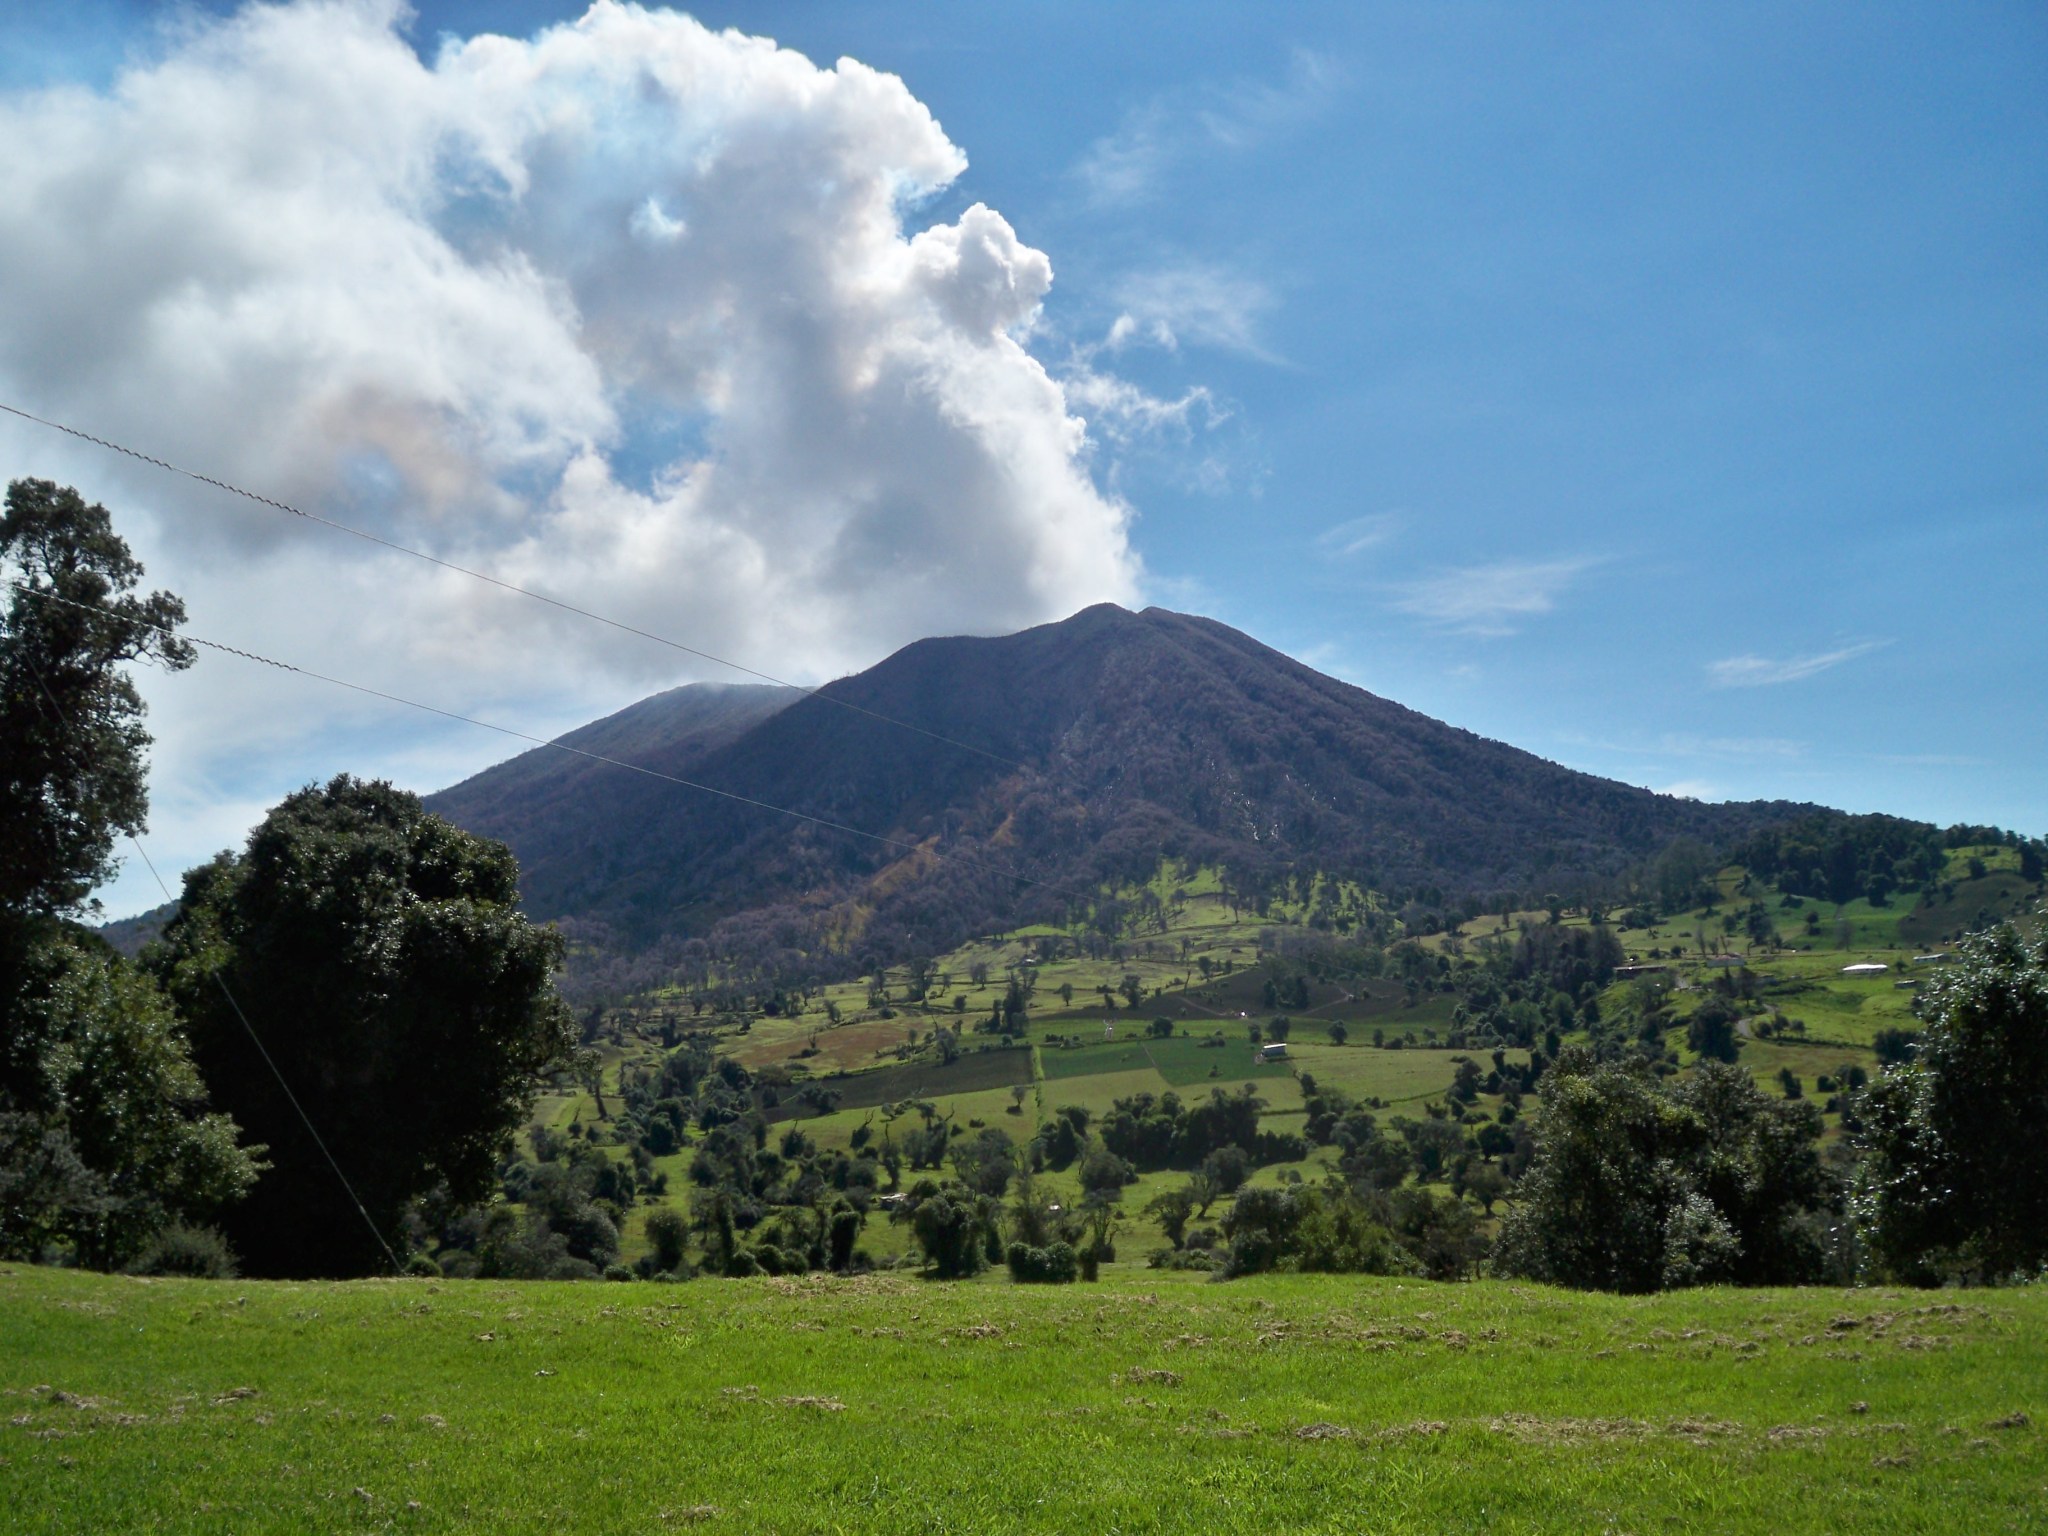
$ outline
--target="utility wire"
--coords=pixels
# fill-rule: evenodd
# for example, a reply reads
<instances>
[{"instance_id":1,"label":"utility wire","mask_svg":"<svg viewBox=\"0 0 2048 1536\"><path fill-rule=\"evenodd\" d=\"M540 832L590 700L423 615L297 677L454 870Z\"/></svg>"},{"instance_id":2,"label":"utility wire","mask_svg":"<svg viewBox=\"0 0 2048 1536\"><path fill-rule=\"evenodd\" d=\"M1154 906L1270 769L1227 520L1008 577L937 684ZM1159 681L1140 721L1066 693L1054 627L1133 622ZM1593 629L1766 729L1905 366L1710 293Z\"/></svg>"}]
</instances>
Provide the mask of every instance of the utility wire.
<instances>
[{"instance_id":1,"label":"utility wire","mask_svg":"<svg viewBox=\"0 0 2048 1536\"><path fill-rule=\"evenodd\" d=\"M314 513L67 425L0 401L3 412L294 517L317 524L614 629L782 687L794 689L838 707L1031 774L1043 776L1043 771L1029 764L867 708L815 687L797 684L600 613L456 563L342 522Z\"/></svg>"},{"instance_id":2,"label":"utility wire","mask_svg":"<svg viewBox=\"0 0 2048 1536\"><path fill-rule=\"evenodd\" d=\"M193 644L330 685L484 729L538 746L554 749L595 762L870 841L906 853L927 852L936 858L1076 899L1084 899L1073 889L1031 877L1011 868L879 834L790 808L522 731L246 650L124 615L113 614L103 607L64 598L17 580L11 583L16 589L40 599L91 612Z\"/></svg>"},{"instance_id":3,"label":"utility wire","mask_svg":"<svg viewBox=\"0 0 2048 1536\"><path fill-rule=\"evenodd\" d=\"M403 1266L310 1117L221 974L220 965L213 966L209 974L276 1081L278 1085L391 1264L394 1274L403 1276ZM61 729L68 734L71 728L68 718L43 677L25 653L20 657L36 681ZM126 834L168 902L176 899L136 832ZM73 603L49 593L34 594L72 606L107 613L95 605ZM168 630L134 620L127 621L168 634ZM35 591L16 581L17 589Z\"/></svg>"}]
</instances>

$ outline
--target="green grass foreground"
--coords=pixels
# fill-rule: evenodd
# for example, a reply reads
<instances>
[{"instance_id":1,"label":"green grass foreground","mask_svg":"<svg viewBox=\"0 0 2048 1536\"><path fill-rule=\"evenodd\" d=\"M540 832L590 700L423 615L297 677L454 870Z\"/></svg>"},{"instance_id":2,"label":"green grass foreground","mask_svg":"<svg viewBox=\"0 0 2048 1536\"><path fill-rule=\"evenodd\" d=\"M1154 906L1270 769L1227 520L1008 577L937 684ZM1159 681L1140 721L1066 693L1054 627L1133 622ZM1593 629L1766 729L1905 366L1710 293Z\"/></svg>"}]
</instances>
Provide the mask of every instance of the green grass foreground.
<instances>
[{"instance_id":1,"label":"green grass foreground","mask_svg":"<svg viewBox=\"0 0 2048 1536\"><path fill-rule=\"evenodd\" d=\"M1222 1285L1139 1271L1064 1289L928 1284L907 1276L650 1284L147 1282L17 1266L0 1274L0 1506L11 1532L437 1530L739 1531L1980 1531L2048 1529L2048 1292L1700 1292L1641 1298L1588 1297L1502 1283L1446 1284L1283 1276Z\"/></svg>"}]
</instances>

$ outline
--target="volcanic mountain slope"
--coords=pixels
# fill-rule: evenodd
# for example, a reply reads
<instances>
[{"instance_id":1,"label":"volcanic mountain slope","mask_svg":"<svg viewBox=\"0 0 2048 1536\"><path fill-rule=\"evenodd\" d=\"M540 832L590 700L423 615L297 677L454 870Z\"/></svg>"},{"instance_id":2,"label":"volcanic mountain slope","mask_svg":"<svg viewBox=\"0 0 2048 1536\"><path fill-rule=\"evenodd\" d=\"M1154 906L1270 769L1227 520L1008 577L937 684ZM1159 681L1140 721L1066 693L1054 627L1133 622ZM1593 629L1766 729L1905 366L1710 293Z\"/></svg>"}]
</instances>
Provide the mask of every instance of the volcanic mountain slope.
<instances>
[{"instance_id":1,"label":"volcanic mountain slope","mask_svg":"<svg viewBox=\"0 0 2048 1536\"><path fill-rule=\"evenodd\" d=\"M927 639L811 695L770 689L676 690L592 725L564 740L763 803L892 840L883 843L541 748L431 798L430 806L472 830L508 840L522 861L529 909L538 918L577 919L611 948L751 927L754 947L810 948L855 910L869 949L940 948L974 931L1083 902L1096 879L1149 875L1166 856L1230 864L1251 876L1302 865L1345 873L1387 891L1519 891L1624 867L1686 834L1720 844L1808 809L1781 803L1705 806L1582 774L1447 725L1319 673L1211 619L1105 605L1009 637Z\"/></svg>"},{"instance_id":2,"label":"volcanic mountain slope","mask_svg":"<svg viewBox=\"0 0 2048 1536\"><path fill-rule=\"evenodd\" d=\"M537 870L574 868L601 837L591 820L618 803L632 781L654 783L597 759L609 758L685 778L696 763L804 695L801 689L770 686L699 683L664 691L558 738L562 746L576 749L538 748L491 767L427 799L428 807L454 823L508 842L517 852L530 884ZM684 792L663 784L658 798Z\"/></svg>"}]
</instances>

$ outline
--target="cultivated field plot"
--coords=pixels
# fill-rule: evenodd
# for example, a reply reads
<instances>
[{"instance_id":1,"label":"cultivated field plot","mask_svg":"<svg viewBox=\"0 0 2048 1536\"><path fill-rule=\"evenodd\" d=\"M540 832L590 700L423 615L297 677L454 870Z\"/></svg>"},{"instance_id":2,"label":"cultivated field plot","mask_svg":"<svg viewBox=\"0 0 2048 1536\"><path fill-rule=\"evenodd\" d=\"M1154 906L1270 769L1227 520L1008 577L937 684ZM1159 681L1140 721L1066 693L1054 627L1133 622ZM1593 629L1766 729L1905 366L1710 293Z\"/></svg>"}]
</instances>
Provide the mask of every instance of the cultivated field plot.
<instances>
[{"instance_id":1,"label":"cultivated field plot","mask_svg":"<svg viewBox=\"0 0 2048 1536\"><path fill-rule=\"evenodd\" d=\"M1459 1058L1470 1058L1485 1070L1491 1068L1491 1052L1483 1050L1460 1051L1420 1048L1394 1051L1356 1045L1336 1046L1310 1041L1289 1044L1295 1067L1311 1075L1320 1084L1326 1083L1361 1099L1379 1098L1391 1105L1414 1100L1443 1098L1453 1080ZM1527 1060L1526 1050L1506 1050L1504 1059L1518 1065Z\"/></svg>"},{"instance_id":2,"label":"cultivated field plot","mask_svg":"<svg viewBox=\"0 0 2048 1536\"><path fill-rule=\"evenodd\" d=\"M840 1109L868 1108L915 1099L937 1100L1031 1081L1030 1051L1012 1048L968 1051L949 1063L923 1062L836 1077L812 1079L817 1085L838 1094ZM808 1114L787 1101L766 1113L770 1120Z\"/></svg>"},{"instance_id":3,"label":"cultivated field plot","mask_svg":"<svg viewBox=\"0 0 2048 1536\"><path fill-rule=\"evenodd\" d=\"M1291 1075L1289 1061L1264 1061L1241 1035L1221 1048L1207 1047L1194 1038L1127 1040L1068 1048L1041 1047L1040 1056L1047 1081L1151 1069L1170 1085L1181 1088L1213 1082L1220 1085Z\"/></svg>"},{"instance_id":4,"label":"cultivated field plot","mask_svg":"<svg viewBox=\"0 0 2048 1536\"><path fill-rule=\"evenodd\" d=\"M1296 1277L1218 1284L1115 1267L1102 1285L1033 1290L997 1282L937 1285L902 1277L571 1286L422 1281L337 1284L135 1281L24 1267L0 1274L0 1492L13 1532L932 1531L2040 1531L2047 1469L2048 1293L1694 1292L1647 1298L1583 1297L1535 1288Z\"/></svg>"}]
</instances>

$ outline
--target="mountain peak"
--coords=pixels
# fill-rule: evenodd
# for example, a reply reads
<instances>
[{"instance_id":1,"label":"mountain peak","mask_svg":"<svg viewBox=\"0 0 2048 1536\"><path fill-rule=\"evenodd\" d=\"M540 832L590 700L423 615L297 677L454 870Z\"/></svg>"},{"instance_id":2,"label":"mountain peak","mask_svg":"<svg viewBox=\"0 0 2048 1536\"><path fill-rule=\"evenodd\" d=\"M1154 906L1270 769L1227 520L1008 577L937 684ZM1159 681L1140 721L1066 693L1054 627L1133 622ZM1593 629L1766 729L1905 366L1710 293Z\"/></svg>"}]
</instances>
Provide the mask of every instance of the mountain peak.
<instances>
[{"instance_id":1,"label":"mountain peak","mask_svg":"<svg viewBox=\"0 0 2048 1536\"><path fill-rule=\"evenodd\" d=\"M925 638L814 693L755 687L670 690L563 739L757 802L748 806L558 753L531 752L433 798L434 808L474 830L506 839L519 855L533 915L595 922L626 947L767 923L796 951L828 946L854 922L865 945L933 948L1061 904L1057 893L1153 875L1163 859L1233 866L1251 877L1304 867L1344 874L1386 892L1522 892L1616 871L1685 834L1721 841L1788 814L1789 807L1703 806L1579 773L1434 720L1310 668L1211 618L1104 603L1010 636ZM904 844L940 855L900 866Z\"/></svg>"}]
</instances>

